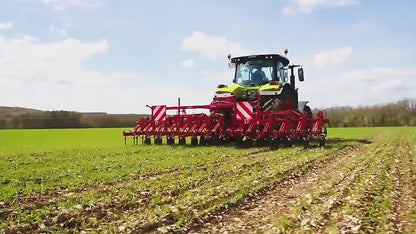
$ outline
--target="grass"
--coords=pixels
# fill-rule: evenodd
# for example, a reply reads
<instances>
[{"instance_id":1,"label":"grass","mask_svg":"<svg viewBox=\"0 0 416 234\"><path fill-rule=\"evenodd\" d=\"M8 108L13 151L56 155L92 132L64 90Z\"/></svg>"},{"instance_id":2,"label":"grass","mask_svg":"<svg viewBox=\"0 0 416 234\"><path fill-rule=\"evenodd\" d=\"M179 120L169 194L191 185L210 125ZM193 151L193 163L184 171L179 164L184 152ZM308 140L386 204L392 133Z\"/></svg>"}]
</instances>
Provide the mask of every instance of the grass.
<instances>
[{"instance_id":1,"label":"grass","mask_svg":"<svg viewBox=\"0 0 416 234\"><path fill-rule=\"evenodd\" d=\"M18 214L2 216L0 224L3 228L24 228L25 224L46 223L50 231L58 231L67 227L68 223L53 223L64 209L67 220L72 220L73 227L100 230L115 226L118 221L129 220L128 226L133 230L151 224L158 226L168 223L185 224L199 217L239 202L247 196L282 180L282 173L306 170L311 163L333 156L336 151L356 145L373 141L376 135L403 134L416 146L415 128L344 128L342 129L328 129L327 149L313 149L305 151L298 147L270 151L267 147L261 148L236 148L232 146L210 147L125 145L120 129L16 130L0 130L0 202L5 209L16 210ZM391 196L379 195L375 200L375 205L383 211L375 209L376 214L383 214L383 222L386 222L386 211L391 205ZM392 181L385 177L376 188L380 193L392 190ZM282 229L294 226L293 222L282 219ZM100 211L105 213L105 221L97 222L101 215Z\"/></svg>"}]
</instances>

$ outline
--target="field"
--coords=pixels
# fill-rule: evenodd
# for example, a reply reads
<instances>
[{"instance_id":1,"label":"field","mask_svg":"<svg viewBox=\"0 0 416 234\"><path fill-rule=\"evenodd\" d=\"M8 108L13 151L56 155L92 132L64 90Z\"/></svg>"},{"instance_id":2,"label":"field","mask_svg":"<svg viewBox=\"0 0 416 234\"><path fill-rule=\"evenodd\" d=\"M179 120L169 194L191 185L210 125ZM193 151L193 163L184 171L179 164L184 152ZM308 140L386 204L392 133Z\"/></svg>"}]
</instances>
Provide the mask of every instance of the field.
<instances>
[{"instance_id":1,"label":"field","mask_svg":"<svg viewBox=\"0 0 416 234\"><path fill-rule=\"evenodd\" d=\"M91 232L188 232L192 233L215 232L363 232L411 232L416 229L416 128L333 128L328 130L327 147L318 149L316 142L309 150L303 150L301 146L271 150L267 148L240 148L232 145L219 147L163 146L133 146L130 141L125 147L120 129L23 130L0 130L0 229L7 233L80 231Z\"/></svg>"}]
</instances>

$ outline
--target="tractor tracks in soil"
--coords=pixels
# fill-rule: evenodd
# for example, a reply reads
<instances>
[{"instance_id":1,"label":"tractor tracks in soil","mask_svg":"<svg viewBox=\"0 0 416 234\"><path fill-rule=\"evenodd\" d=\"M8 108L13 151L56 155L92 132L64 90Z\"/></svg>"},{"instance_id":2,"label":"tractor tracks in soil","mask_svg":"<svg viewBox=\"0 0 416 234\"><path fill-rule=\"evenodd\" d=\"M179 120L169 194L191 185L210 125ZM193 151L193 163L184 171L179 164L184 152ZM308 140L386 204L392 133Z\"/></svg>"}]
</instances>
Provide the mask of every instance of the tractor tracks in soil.
<instances>
[{"instance_id":1,"label":"tractor tracks in soil","mask_svg":"<svg viewBox=\"0 0 416 234\"><path fill-rule=\"evenodd\" d=\"M91 207L84 208L78 212L66 212L62 213L62 209L56 204L59 199L65 200L67 196L55 198L53 201L48 201L43 204L39 203L35 206L28 203L21 203L19 207L22 209L35 209L35 207L52 206L49 214L44 218L40 226L36 224L30 225L23 223L14 226L10 231L27 231L44 230L44 228L52 227L58 227L75 228L80 225L80 220L94 220L87 222L100 223L99 226L105 228L107 224L115 223L131 218L131 216L138 216L137 212L143 211L143 207L146 207L150 200L147 193L141 198L134 197L135 203L129 203L115 199L107 203L98 202ZM304 168L308 168L321 161L330 161L338 154L345 154L351 147L345 146L339 149L328 152L323 156L306 162ZM243 155L237 158L241 158L249 159L250 163L244 162L238 168L239 171L243 171L248 166L257 164L256 160L262 159L264 155L273 152L268 150L266 151L261 151ZM162 220L154 222L146 222L146 217L143 221L139 221L136 226L138 231L143 230L151 231L167 223ZM192 182L188 185L182 186L181 190L176 192L179 194L173 194L173 199L177 196L192 188L197 187L206 182L203 178L201 180ZM230 157L232 159L221 160L214 162L211 166L216 167L221 164L227 163L231 165L238 164L238 159ZM299 170L295 168L280 173L281 178L292 177L292 172ZM234 174L226 171L219 174L206 175L209 177L218 177L223 178L228 176L222 173L229 173L229 177ZM297 154L296 148L291 156L283 156L278 160L287 161L291 161L293 156ZM121 182L117 187L121 189L125 187L124 185L136 182L135 180ZM175 173L180 174L180 170L172 170L171 172L162 173L159 175L173 174L170 176L176 176ZM269 159L272 163L277 161L273 155L268 155ZM144 195L139 191L137 191L138 197ZM353 146L352 149L360 148L362 146ZM114 185L110 183L108 186L113 189ZM200 169L208 165L199 165ZM76 196L83 196L82 192ZM227 194L223 196L232 196L232 194ZM134 211L139 208L139 211ZM15 218L12 215L11 219ZM172 222L176 222L174 219Z\"/></svg>"},{"instance_id":2,"label":"tractor tracks in soil","mask_svg":"<svg viewBox=\"0 0 416 234\"><path fill-rule=\"evenodd\" d=\"M161 178L167 175L172 176L176 176L181 174L188 169L192 168L196 170L204 170L209 166L216 167L222 164L231 162L238 158L242 159L255 157L273 151L271 150L262 149L257 151L240 155L237 157L228 156L219 158L211 163L210 164L204 163L187 164L187 165L138 175L126 180L118 181L104 182L85 185L72 191L65 188L56 188L52 190L47 190L38 193L32 196L25 196L21 195L16 197L13 201L4 203L0 205L1 213L2 218L7 218L8 214L12 214L14 210L23 210L28 211L37 209L46 206L56 205L69 199L69 198L74 199L81 198L88 193L106 193L112 190L120 190L129 186L130 185L138 183L143 183ZM142 194L148 194L145 190Z\"/></svg>"},{"instance_id":3,"label":"tractor tracks in soil","mask_svg":"<svg viewBox=\"0 0 416 234\"><path fill-rule=\"evenodd\" d=\"M21 210L35 211L39 208L50 209L40 222L32 224L18 222L5 231L20 232L70 229L75 230L102 230L145 232L185 232L196 233L227 232L231 233L284 232L308 231L313 232L341 232L350 233L362 231L370 232L379 231L401 232L415 229L416 199L416 177L411 144L403 139L390 139L384 133L374 138L371 144L359 143L351 146L345 145L335 149L320 151L320 156L315 156L303 161L298 159L297 155L302 156L300 149L291 149L277 159L272 150L261 150L234 157L226 157L203 164L194 164L149 174L116 183L97 184L84 188L70 199L76 200L90 192L100 193L109 191L113 197L107 201L98 200L91 205L74 210L61 207L62 203L69 199L64 193L55 198L50 194L35 204L28 198L16 206ZM240 199L228 200L242 190L230 190L221 195L216 194L208 189L204 200L197 200L184 206L182 211L161 217L151 216L158 206L170 207L185 197L187 192L204 187L220 187L226 178L238 176L246 170L256 169L263 170L268 163L288 163L283 169L263 178L264 186L251 190ZM134 184L171 177L176 178L188 176L185 168L192 168L204 172L202 176L183 180L174 187L162 188L157 195L170 198L155 205L151 204L153 194L133 189L130 199L118 198L118 192L124 190ZM6 219L14 220L18 219L12 213L2 212ZM192 215L178 226L179 215ZM231 170L217 168L228 165ZM188 212L195 209L198 213ZM310 153L314 149L303 152ZM219 206L212 204L221 202ZM204 208L209 208L207 213Z\"/></svg>"},{"instance_id":4,"label":"tractor tracks in soil","mask_svg":"<svg viewBox=\"0 0 416 234\"><path fill-rule=\"evenodd\" d=\"M194 227L185 227L184 232L189 228L191 233L231 232L243 232L276 231L275 227L286 222L290 225L293 221L290 219L296 219L291 212L300 204L302 204L302 199L306 199L307 204L312 198L309 190L323 186L330 188L335 184L337 180L331 181L334 177L342 180L349 175L342 174L334 175L334 169L340 167L351 168L351 173L354 169L346 165L350 162L350 157L354 157L357 153L368 149L370 145L359 145L356 147L349 149L349 152L345 151L339 152L329 159L312 164L309 169L301 173L284 178L279 182L261 193L246 200L230 210L225 210L216 214L201 219L202 223L196 223Z\"/></svg>"},{"instance_id":5,"label":"tractor tracks in soil","mask_svg":"<svg viewBox=\"0 0 416 234\"><path fill-rule=\"evenodd\" d=\"M415 220L416 212L416 164L413 157L412 150L412 146L409 142L405 142L405 146L400 149L400 153L404 157L395 158L396 165L393 170L394 180L393 182L395 191L394 195L394 200L389 219L392 223L391 229L397 232L402 232L405 230L416 230L416 224ZM413 216L413 221L411 217L411 216Z\"/></svg>"},{"instance_id":6,"label":"tractor tracks in soil","mask_svg":"<svg viewBox=\"0 0 416 234\"><path fill-rule=\"evenodd\" d=\"M249 197L230 209L224 209L201 218L192 224L181 228L176 232L203 233L247 233L270 232L339 232L344 233L367 232L391 232L396 233L415 229L416 223L415 217L416 211L416 168L412 158L411 145L402 138L398 139L391 139L387 136L378 135L370 146L362 144L343 154L339 153L330 160L315 162L313 167L295 176L287 177L253 197Z\"/></svg>"},{"instance_id":7,"label":"tractor tracks in soil","mask_svg":"<svg viewBox=\"0 0 416 234\"><path fill-rule=\"evenodd\" d=\"M135 209L148 205L152 198L152 194L148 190L142 191L136 191L131 197L119 199L118 193L132 185L154 181L160 178L169 177L187 176L187 169L199 170L203 171L209 168L217 168L221 165L234 165L239 163L245 166L252 164L256 164L256 159L261 159L263 154L267 154L274 151L261 149L254 152L244 154L236 156L230 156L222 157L209 163L197 163L155 173L151 173L117 183L113 182L109 183L95 184L91 186L83 188L75 192L63 191L58 190L51 193L42 193L32 197L22 197L9 204L3 204L0 210L1 217L2 219L11 221L19 219L18 213L24 213L29 214L45 208L49 210L49 213L43 221L44 225L53 226L55 221L64 213L66 222L74 218L89 217L97 217L100 219L107 215L105 211L109 209L123 211ZM107 202L100 201L94 202L91 206L85 207L79 212L68 212L68 208L60 206L69 200L76 201L80 199L88 193L109 193L113 199ZM188 184L182 184L177 192L175 189L168 191L174 197L176 193L180 193L188 189L198 186L207 179L191 180ZM28 230L37 229L35 225L29 225L23 222L13 229L20 230ZM219 177L224 176L223 173L219 174L215 172L209 173L203 177ZM245 161L249 161L248 165Z\"/></svg>"}]
</instances>

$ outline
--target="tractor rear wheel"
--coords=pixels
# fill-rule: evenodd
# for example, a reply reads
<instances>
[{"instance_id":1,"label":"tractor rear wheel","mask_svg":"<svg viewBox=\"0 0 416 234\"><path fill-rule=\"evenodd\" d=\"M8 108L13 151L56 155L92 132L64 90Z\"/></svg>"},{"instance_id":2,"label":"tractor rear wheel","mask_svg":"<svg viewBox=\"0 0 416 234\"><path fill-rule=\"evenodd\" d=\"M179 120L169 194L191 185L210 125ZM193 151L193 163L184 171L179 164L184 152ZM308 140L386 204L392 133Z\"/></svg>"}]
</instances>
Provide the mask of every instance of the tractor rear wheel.
<instances>
[{"instance_id":1,"label":"tractor rear wheel","mask_svg":"<svg viewBox=\"0 0 416 234\"><path fill-rule=\"evenodd\" d=\"M304 108L303 112L307 114L306 115L308 119L312 119L313 117L313 115L310 107L306 105Z\"/></svg>"}]
</instances>

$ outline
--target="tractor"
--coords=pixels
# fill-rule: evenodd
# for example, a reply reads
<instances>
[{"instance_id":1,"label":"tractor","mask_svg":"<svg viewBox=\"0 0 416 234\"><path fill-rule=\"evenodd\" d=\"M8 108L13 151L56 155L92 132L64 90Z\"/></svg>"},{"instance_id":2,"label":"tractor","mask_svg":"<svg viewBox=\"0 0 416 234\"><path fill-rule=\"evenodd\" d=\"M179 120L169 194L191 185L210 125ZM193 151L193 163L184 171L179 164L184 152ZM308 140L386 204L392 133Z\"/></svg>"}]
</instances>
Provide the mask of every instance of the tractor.
<instances>
[{"instance_id":1,"label":"tractor","mask_svg":"<svg viewBox=\"0 0 416 234\"><path fill-rule=\"evenodd\" d=\"M236 142L247 146L253 144L257 146L266 145L277 148L281 145L291 146L295 142L302 142L304 149L308 147L310 141L313 137L318 140L320 146L324 146L327 133L325 125L330 122L320 110L314 119L311 110L306 101L298 102L298 90L295 85L295 70L300 82L305 81L302 65L290 65L287 58L278 54L262 54L236 57L228 55L229 65L234 71L233 84L229 85L222 84L218 85L212 102L207 105L181 106L179 97L177 106L170 106L162 105L148 106L151 110L151 117L144 118L138 121L133 130L123 130L124 141L128 137L133 137L133 144L138 144L140 136L142 144L151 144L153 139L153 144L161 144L165 141L169 145L178 144L183 145L187 143L186 139L190 138L190 145L221 145ZM189 114L185 111L192 109L207 109L208 113ZM174 110L176 114L166 115L168 110Z\"/></svg>"}]
</instances>

